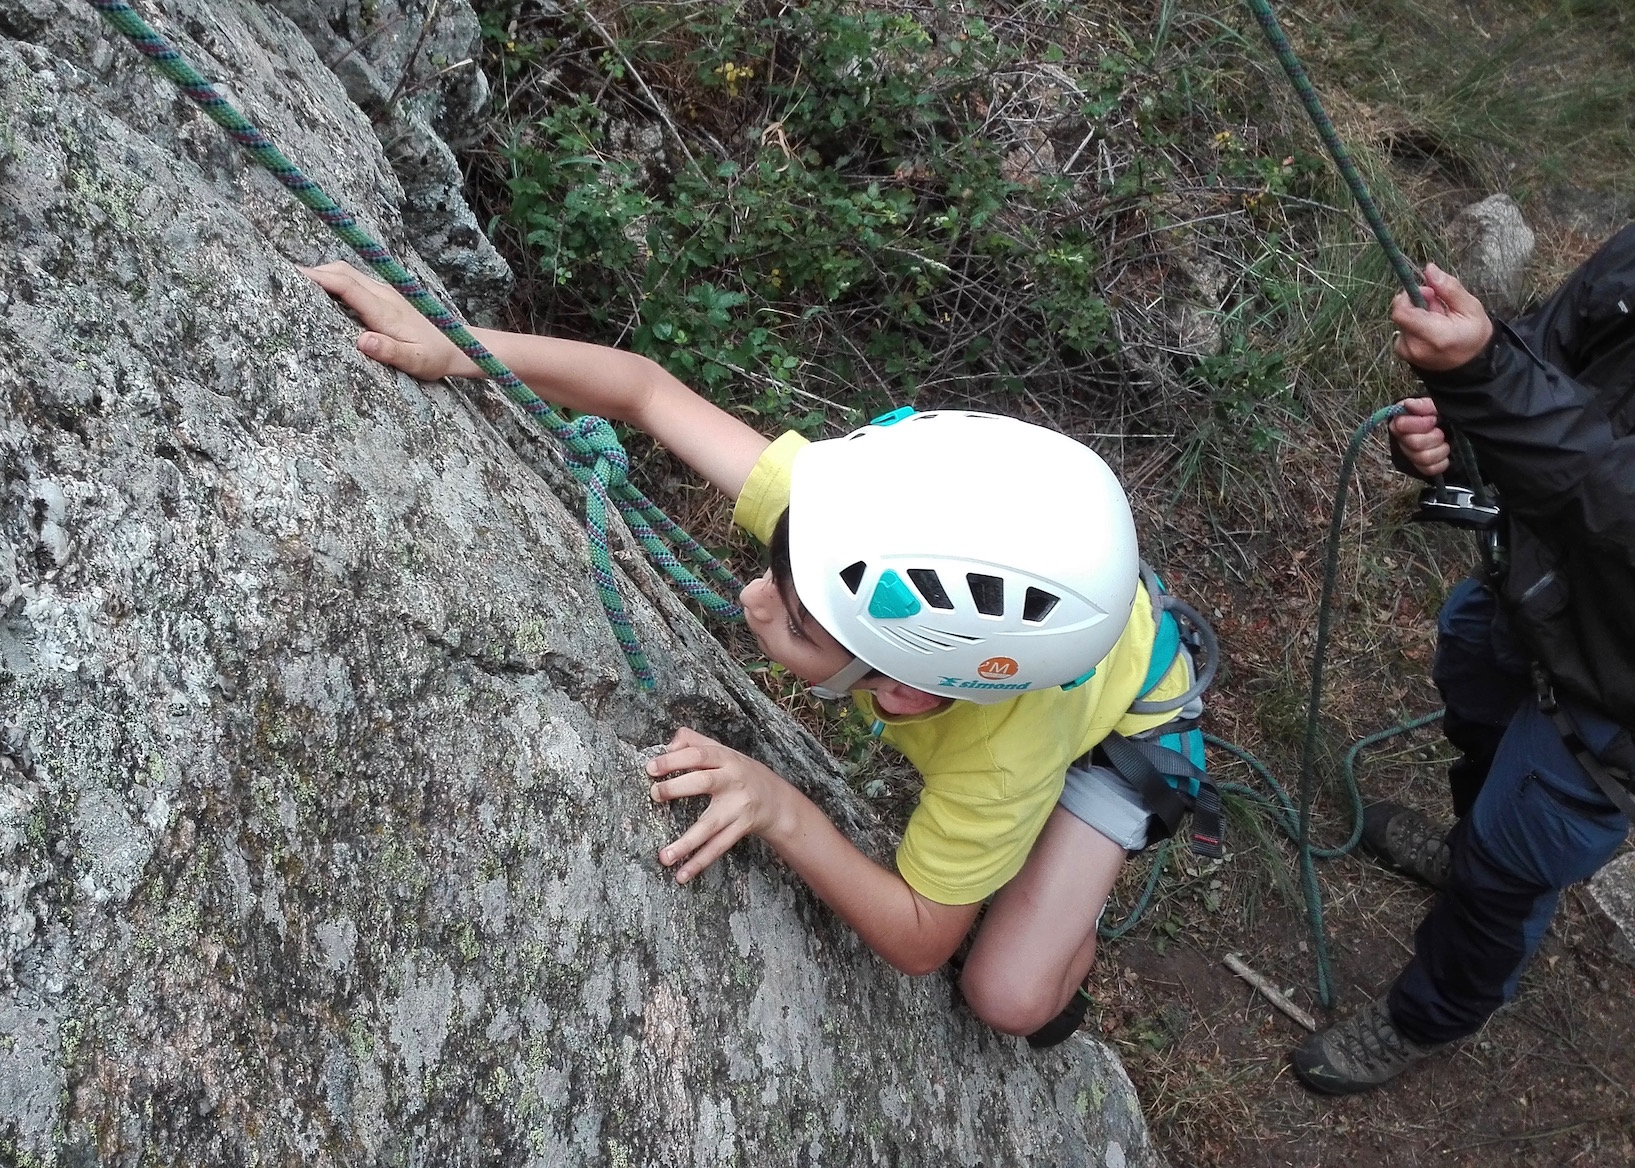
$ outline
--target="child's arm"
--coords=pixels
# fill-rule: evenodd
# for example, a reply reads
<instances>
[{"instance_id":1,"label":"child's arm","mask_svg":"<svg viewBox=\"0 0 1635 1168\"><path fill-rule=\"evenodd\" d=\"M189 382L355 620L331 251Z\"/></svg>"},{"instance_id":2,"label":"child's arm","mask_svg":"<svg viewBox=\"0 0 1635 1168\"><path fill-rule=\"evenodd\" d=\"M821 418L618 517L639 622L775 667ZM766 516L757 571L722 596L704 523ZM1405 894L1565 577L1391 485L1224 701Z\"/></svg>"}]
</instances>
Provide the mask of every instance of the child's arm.
<instances>
[{"instance_id":1,"label":"child's arm","mask_svg":"<svg viewBox=\"0 0 1635 1168\"><path fill-rule=\"evenodd\" d=\"M747 834L760 835L875 952L903 972L916 976L933 971L951 956L973 923L980 904L945 906L922 897L897 874L870 860L845 838L810 800L764 765L691 730L679 731L666 752L648 763L648 773L655 778L651 796L659 802L702 795L710 796L711 804L685 834L659 851L665 866L680 865L675 876L680 883L689 882Z\"/></svg>"},{"instance_id":2,"label":"child's arm","mask_svg":"<svg viewBox=\"0 0 1635 1168\"><path fill-rule=\"evenodd\" d=\"M485 329L472 329L473 334L541 398L562 406L623 421L643 430L729 497L736 498L768 440L741 421L703 399L653 361L635 354L592 344ZM367 329L356 341L361 352L421 379L484 376L475 364L390 286L367 277L343 262L300 270L358 314Z\"/></svg>"}]
</instances>

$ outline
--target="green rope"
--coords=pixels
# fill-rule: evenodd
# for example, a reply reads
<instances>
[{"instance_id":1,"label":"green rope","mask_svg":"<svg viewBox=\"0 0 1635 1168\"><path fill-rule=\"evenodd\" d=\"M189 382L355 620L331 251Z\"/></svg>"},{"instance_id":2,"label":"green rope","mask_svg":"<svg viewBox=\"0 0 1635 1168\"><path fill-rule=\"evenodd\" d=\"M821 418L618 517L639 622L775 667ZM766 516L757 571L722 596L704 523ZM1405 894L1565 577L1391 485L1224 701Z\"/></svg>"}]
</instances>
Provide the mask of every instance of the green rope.
<instances>
[{"instance_id":1,"label":"green rope","mask_svg":"<svg viewBox=\"0 0 1635 1168\"><path fill-rule=\"evenodd\" d=\"M585 524L589 540L592 577L610 624L641 689L652 690L655 681L617 588L607 534L609 503L621 510L633 535L673 583L712 614L727 620L741 618L741 609L688 569L681 560L697 565L717 587L738 590L742 586L725 566L670 520L627 479L628 459L610 425L603 419L589 415L568 421L542 400L470 333L465 324L276 147L123 0L88 1L166 76L417 309L456 344L517 403L565 446L565 458L575 478L585 487Z\"/></svg>"},{"instance_id":2,"label":"green rope","mask_svg":"<svg viewBox=\"0 0 1635 1168\"><path fill-rule=\"evenodd\" d=\"M1340 858L1355 850L1363 831L1363 803L1355 772L1360 752L1378 743L1435 722L1443 716L1440 710L1365 737L1348 750L1341 768L1351 827L1345 842L1333 847L1315 847L1311 840L1311 811L1315 796L1322 693L1344 518L1354 466L1366 439L1379 426L1405 411L1399 403L1376 410L1355 432L1343 460L1330 518L1302 745L1298 802L1292 799L1267 766L1243 748L1206 732L1204 741L1246 763L1271 792L1270 796L1245 784L1219 782L1221 794L1239 796L1269 811L1275 824L1296 844L1302 897L1314 945L1319 1000L1326 1009L1334 1003L1332 968L1315 861ZM1109 941L1125 935L1146 913L1172 850L1173 841L1165 840L1154 853L1151 872L1134 906L1116 926L1098 926L1098 934Z\"/></svg>"},{"instance_id":3,"label":"green rope","mask_svg":"<svg viewBox=\"0 0 1635 1168\"><path fill-rule=\"evenodd\" d=\"M1426 307L1420 288L1420 276L1395 241L1356 166L1328 116L1309 78L1282 30L1267 0L1246 0L1328 151L1340 172L1401 284L1418 307Z\"/></svg>"},{"instance_id":4,"label":"green rope","mask_svg":"<svg viewBox=\"0 0 1635 1168\"><path fill-rule=\"evenodd\" d=\"M1326 112L1309 78L1281 28L1268 0L1246 0L1318 133L1402 286L1415 306L1424 309L1427 305L1421 292L1421 275L1405 256L1385 222L1366 184ZM1491 502L1491 497L1482 481L1474 450L1463 434L1444 422L1475 499L1484 506ZM1443 478L1438 474L1432 481L1440 490Z\"/></svg>"},{"instance_id":5,"label":"green rope","mask_svg":"<svg viewBox=\"0 0 1635 1168\"><path fill-rule=\"evenodd\" d=\"M1333 999L1329 958L1312 858L1326 853L1311 846L1309 834L1322 679L1331 611L1330 604L1338 562L1338 542L1352 467L1364 439L1376 426L1404 411L1400 405L1379 410L1357 430L1342 466L1331 522L1317 637L1314 649L1301 769L1301 790L1296 839L1299 847L1303 886L1315 937L1320 1000L1327 1009ZM1398 246L1278 22L1268 0L1246 1L1403 288L1418 308L1428 307L1420 290L1420 276ZM1463 433L1443 422L1476 502L1486 505L1492 500L1481 477L1474 449ZM1346 846L1328 854L1346 854L1361 836L1361 804L1350 769L1356 753L1364 746L1434 720L1439 713L1366 738L1347 755L1345 770L1355 812L1353 832ZM1436 476L1432 481L1440 491L1443 478ZM1268 780L1270 773L1255 764Z\"/></svg>"},{"instance_id":6,"label":"green rope","mask_svg":"<svg viewBox=\"0 0 1635 1168\"><path fill-rule=\"evenodd\" d=\"M1173 845L1173 839L1167 838L1154 851L1149 876L1136 902L1119 923L1113 926L1098 923L1097 930L1098 936L1107 940L1118 940L1130 931L1144 916L1167 864Z\"/></svg>"}]
</instances>

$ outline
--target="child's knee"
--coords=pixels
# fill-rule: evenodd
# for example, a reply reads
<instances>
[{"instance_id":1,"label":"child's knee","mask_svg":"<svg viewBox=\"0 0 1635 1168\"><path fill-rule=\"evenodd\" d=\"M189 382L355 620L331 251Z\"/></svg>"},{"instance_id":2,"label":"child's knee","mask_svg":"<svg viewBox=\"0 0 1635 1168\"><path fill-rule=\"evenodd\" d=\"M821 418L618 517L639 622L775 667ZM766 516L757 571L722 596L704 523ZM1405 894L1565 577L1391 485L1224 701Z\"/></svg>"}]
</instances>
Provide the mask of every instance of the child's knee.
<instances>
[{"instance_id":1,"label":"child's knee","mask_svg":"<svg viewBox=\"0 0 1635 1168\"><path fill-rule=\"evenodd\" d=\"M960 978L961 994L971 1011L987 1025L1003 1033L1021 1036L1032 1034L1059 1014L1063 1006L1060 977L1025 977L1002 971L988 971L968 966Z\"/></svg>"}]
</instances>

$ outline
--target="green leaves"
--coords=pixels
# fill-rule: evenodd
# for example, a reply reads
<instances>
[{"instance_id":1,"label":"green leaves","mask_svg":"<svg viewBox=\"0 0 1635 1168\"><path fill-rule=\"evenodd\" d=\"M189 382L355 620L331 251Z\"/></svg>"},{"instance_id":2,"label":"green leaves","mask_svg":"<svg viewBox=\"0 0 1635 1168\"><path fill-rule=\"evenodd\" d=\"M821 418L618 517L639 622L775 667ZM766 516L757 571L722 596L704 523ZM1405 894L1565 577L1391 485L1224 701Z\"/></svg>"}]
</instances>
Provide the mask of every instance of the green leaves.
<instances>
[{"instance_id":1,"label":"green leaves","mask_svg":"<svg viewBox=\"0 0 1635 1168\"><path fill-rule=\"evenodd\" d=\"M605 30L620 40L618 53L603 52L603 34L570 9L550 16L483 15L490 46L506 59L538 61L516 80L513 92L550 91L507 148L509 205L503 212L542 279L542 327L564 320L575 330L647 355L722 404L782 424L844 423L928 392L969 394L1074 393L1113 363L1113 311L1102 291L1113 263L1111 217L1129 216L1121 231L1136 229L1171 175L1172 130L1158 121L1180 105L1140 54L1089 41L1072 5L1034 4L1027 38L942 9L938 18L826 0L792 6L749 0L625 4ZM1123 118L1130 165L1112 166L1103 123ZM549 28L556 55L543 58L516 26L530 19ZM657 130L652 93L666 109L661 142L636 146L638 126ZM1060 140L1018 139L1016 126L1061 123ZM1262 177L1255 160L1220 151L1222 161ZM1264 184L1286 181L1280 158ZM1056 171L1073 159L1074 178Z\"/></svg>"}]
</instances>

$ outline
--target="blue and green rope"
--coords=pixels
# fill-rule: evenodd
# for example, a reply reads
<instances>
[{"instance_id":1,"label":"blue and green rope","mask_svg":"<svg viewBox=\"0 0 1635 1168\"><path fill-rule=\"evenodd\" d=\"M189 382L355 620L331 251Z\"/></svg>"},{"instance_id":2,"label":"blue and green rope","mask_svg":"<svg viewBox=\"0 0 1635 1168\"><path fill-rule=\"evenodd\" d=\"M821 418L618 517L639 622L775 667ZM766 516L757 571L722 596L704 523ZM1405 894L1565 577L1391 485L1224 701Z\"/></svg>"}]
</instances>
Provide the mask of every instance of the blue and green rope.
<instances>
[{"instance_id":1,"label":"blue and green rope","mask_svg":"<svg viewBox=\"0 0 1635 1168\"><path fill-rule=\"evenodd\" d=\"M585 524L589 542L592 578L611 627L641 689L652 690L654 678L617 587L606 531L610 505L622 512L633 535L674 584L711 614L730 621L742 617L738 604L721 596L682 561L697 566L716 587L737 591L742 586L723 564L683 531L627 479L628 459L609 423L590 414L570 421L541 399L469 332L463 321L444 304L276 147L272 140L233 106L162 36L122 0L89 0L93 7L205 113L466 354L524 410L563 444L567 465L585 489Z\"/></svg>"},{"instance_id":2,"label":"blue and green rope","mask_svg":"<svg viewBox=\"0 0 1635 1168\"><path fill-rule=\"evenodd\" d=\"M1346 507L1355 464L1366 441L1375 429L1405 411L1399 403L1378 409L1355 430L1343 461L1330 518L1302 745L1298 802L1292 798L1266 765L1242 747L1206 732L1204 741L1244 762L1271 793L1231 781L1217 784L1222 795L1234 795L1269 811L1274 824L1296 845L1302 897L1313 942L1319 1000L1326 1009L1334 1005L1332 969L1315 861L1341 858L1355 850L1363 831L1363 803L1355 772L1361 752L1377 744L1431 724L1443 717L1440 710L1368 736L1350 746L1340 770L1351 825L1346 841L1331 847L1314 847L1311 838L1312 807L1316 794L1323 682ZM1118 924L1098 927L1100 937L1115 940L1131 930L1147 910L1175 845L1171 839L1155 847L1149 875L1133 906Z\"/></svg>"}]
</instances>

